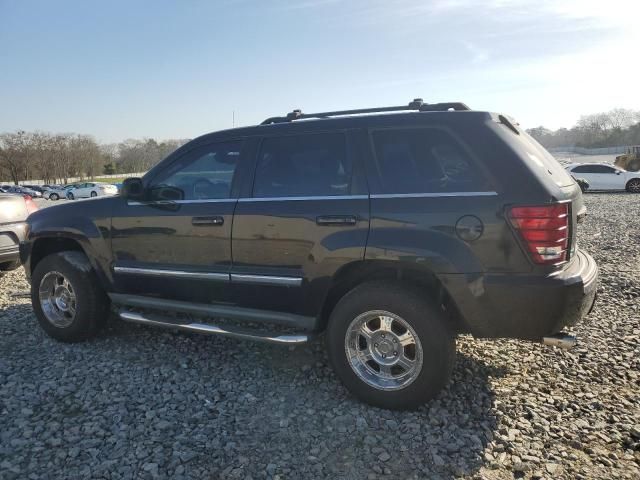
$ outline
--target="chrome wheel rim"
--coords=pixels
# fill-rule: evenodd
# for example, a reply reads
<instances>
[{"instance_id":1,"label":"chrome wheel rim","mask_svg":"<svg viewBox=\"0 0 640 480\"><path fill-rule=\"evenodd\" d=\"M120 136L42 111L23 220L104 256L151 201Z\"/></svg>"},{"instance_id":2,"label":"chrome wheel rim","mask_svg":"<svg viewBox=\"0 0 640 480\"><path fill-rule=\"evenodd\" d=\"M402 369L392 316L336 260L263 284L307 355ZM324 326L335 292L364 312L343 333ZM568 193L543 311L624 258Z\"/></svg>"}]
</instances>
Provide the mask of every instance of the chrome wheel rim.
<instances>
[{"instance_id":1,"label":"chrome wheel rim","mask_svg":"<svg viewBox=\"0 0 640 480\"><path fill-rule=\"evenodd\" d=\"M41 280L39 290L39 299L41 308L45 316L50 323L59 328L65 328L71 325L75 319L76 311L76 298L75 291L66 277L61 273L52 271L46 274Z\"/></svg>"},{"instance_id":2,"label":"chrome wheel rim","mask_svg":"<svg viewBox=\"0 0 640 480\"><path fill-rule=\"evenodd\" d=\"M629 190L634 193L640 193L640 181L631 181L629 185Z\"/></svg>"},{"instance_id":3,"label":"chrome wheel rim","mask_svg":"<svg viewBox=\"0 0 640 480\"><path fill-rule=\"evenodd\" d=\"M414 329L401 317L392 313L384 311L368 311L355 318L348 327L345 339L345 351L349 364L356 375L367 384L377 389L387 391L398 390L408 387L418 376L422 368L423 354L421 343Z\"/></svg>"}]
</instances>

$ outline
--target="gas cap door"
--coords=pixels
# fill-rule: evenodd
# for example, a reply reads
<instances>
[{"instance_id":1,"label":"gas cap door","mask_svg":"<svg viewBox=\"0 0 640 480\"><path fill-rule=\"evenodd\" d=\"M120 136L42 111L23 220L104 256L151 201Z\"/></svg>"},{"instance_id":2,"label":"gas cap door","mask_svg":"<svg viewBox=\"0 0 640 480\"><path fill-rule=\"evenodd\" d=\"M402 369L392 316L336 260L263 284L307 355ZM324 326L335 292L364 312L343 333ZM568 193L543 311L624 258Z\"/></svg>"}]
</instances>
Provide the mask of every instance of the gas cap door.
<instances>
[{"instance_id":1,"label":"gas cap door","mask_svg":"<svg viewBox=\"0 0 640 480\"><path fill-rule=\"evenodd\" d=\"M465 215L458 219L455 227L456 235L462 240L466 242L472 242L479 239L482 235L484 231L484 226L481 220L477 217L473 215Z\"/></svg>"}]
</instances>

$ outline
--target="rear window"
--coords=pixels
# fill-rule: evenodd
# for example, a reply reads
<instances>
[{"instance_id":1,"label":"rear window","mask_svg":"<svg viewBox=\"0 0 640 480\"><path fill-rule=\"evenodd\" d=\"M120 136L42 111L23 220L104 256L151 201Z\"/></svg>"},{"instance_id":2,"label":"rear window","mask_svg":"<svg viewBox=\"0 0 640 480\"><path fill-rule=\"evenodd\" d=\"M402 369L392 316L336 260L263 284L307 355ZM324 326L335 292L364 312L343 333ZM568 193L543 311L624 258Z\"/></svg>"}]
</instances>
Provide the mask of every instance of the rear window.
<instances>
[{"instance_id":1,"label":"rear window","mask_svg":"<svg viewBox=\"0 0 640 480\"><path fill-rule=\"evenodd\" d=\"M570 175L555 158L549 152L524 130L519 129L519 133L518 138L525 151L525 160L530 164L546 172L551 177L555 184L562 187L573 185L574 182Z\"/></svg>"},{"instance_id":2,"label":"rear window","mask_svg":"<svg viewBox=\"0 0 640 480\"><path fill-rule=\"evenodd\" d=\"M435 128L413 128L411 129L395 129L375 131L372 135L375 152L376 167L378 172L382 193L391 194L468 192L489 190L488 183L465 148L447 131Z\"/></svg>"}]
</instances>

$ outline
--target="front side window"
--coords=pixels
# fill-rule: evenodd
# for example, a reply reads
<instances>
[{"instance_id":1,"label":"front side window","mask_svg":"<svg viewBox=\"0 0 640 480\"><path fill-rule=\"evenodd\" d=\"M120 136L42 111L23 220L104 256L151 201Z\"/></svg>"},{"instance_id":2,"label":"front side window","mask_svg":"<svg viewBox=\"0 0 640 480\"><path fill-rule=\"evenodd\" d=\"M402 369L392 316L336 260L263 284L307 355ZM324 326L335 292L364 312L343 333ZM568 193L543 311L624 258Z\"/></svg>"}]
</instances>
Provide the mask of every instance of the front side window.
<instances>
[{"instance_id":1,"label":"front side window","mask_svg":"<svg viewBox=\"0 0 640 480\"><path fill-rule=\"evenodd\" d=\"M377 131L372 134L376 160L376 165L383 194L395 194L482 191L489 189L488 183L461 144L446 131L433 128L415 128L413 129L398 129Z\"/></svg>"},{"instance_id":2,"label":"front side window","mask_svg":"<svg viewBox=\"0 0 640 480\"><path fill-rule=\"evenodd\" d=\"M267 138L262 142L256 170L253 193L254 197L336 196L349 194L352 169L351 162L347 154L345 136L341 133L327 133Z\"/></svg>"},{"instance_id":3,"label":"front side window","mask_svg":"<svg viewBox=\"0 0 640 480\"><path fill-rule=\"evenodd\" d=\"M192 150L176 162L172 163L167 169L159 174L153 181L149 189L149 199L153 201L168 200L196 200L225 199L230 198L232 182L241 154L242 141L234 141L209 145Z\"/></svg>"}]
</instances>

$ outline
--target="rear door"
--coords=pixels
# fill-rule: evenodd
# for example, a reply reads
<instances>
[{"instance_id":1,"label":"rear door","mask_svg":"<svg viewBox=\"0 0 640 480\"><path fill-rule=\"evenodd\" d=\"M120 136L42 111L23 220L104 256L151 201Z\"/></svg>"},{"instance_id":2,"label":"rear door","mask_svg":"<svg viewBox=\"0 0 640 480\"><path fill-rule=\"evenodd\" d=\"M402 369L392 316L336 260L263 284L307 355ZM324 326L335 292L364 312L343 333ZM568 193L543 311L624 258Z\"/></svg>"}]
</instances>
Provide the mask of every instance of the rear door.
<instances>
[{"instance_id":1,"label":"rear door","mask_svg":"<svg viewBox=\"0 0 640 480\"><path fill-rule=\"evenodd\" d=\"M118 288L127 293L202 303L227 301L231 260L231 232L233 213L239 192L239 184L243 169L243 140L231 140L203 145L189 150L145 182L147 194L144 201L128 201L124 197L117 198L112 221L112 249Z\"/></svg>"},{"instance_id":2,"label":"rear door","mask_svg":"<svg viewBox=\"0 0 640 480\"><path fill-rule=\"evenodd\" d=\"M354 153L348 131L265 137L259 140L253 186L239 201L235 212L232 239L233 263L231 279L235 302L240 306L312 316L317 315L333 276L337 270L350 262L363 260L369 224L369 200L362 169Z\"/></svg>"}]
</instances>

